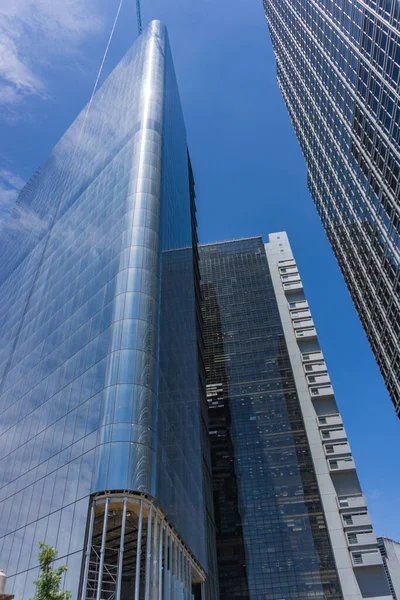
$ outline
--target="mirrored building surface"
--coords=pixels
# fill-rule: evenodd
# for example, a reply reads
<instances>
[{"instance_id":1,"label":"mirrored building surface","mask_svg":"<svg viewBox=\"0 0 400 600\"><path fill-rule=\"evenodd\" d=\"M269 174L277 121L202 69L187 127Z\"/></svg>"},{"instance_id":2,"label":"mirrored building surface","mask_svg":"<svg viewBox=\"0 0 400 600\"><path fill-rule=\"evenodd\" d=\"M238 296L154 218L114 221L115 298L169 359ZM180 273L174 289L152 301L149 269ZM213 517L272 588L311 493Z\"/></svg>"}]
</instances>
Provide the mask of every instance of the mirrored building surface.
<instances>
[{"instance_id":1,"label":"mirrored building surface","mask_svg":"<svg viewBox=\"0 0 400 600\"><path fill-rule=\"evenodd\" d=\"M398 415L400 416L400 203L400 2L393 0L262 0L276 56L278 82L306 161L308 172L308 186L332 246Z\"/></svg>"},{"instance_id":2,"label":"mirrored building surface","mask_svg":"<svg viewBox=\"0 0 400 600\"><path fill-rule=\"evenodd\" d=\"M217 541L220 600L244 599L255 600L360 600L364 598L391 599L376 539L357 475L352 454L297 267L286 233L270 234L267 245L258 237L199 246L203 308L207 389Z\"/></svg>"},{"instance_id":3,"label":"mirrored building surface","mask_svg":"<svg viewBox=\"0 0 400 600\"><path fill-rule=\"evenodd\" d=\"M84 109L22 192L0 238L0 426L0 565L8 574L7 592L22 600L33 596L33 582L37 575L38 541L56 546L62 564L69 565L63 587L72 591L73 599L119 599L216 598L216 592L203 584L214 556L206 534L213 528L209 475L204 383L199 332L199 285L194 190L182 113L166 29L161 23L153 20L97 92L89 111Z\"/></svg>"}]
</instances>

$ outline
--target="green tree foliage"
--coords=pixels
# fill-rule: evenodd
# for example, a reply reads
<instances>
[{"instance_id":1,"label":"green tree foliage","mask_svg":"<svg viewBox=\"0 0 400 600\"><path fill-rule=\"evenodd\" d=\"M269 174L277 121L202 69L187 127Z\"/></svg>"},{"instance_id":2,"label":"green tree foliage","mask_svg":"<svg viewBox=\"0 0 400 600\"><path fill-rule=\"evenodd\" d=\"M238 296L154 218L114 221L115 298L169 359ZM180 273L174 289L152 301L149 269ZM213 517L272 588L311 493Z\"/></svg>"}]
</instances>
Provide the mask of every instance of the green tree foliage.
<instances>
[{"instance_id":1,"label":"green tree foliage","mask_svg":"<svg viewBox=\"0 0 400 600\"><path fill-rule=\"evenodd\" d=\"M58 553L55 548L47 545L43 542L39 542L40 552L38 557L40 568L40 573L39 577L34 583L36 587L36 591L33 600L68 600L72 594L68 591L61 591L60 588L62 576L65 571L67 571L68 566L61 566L54 569L52 564L57 557Z\"/></svg>"}]
</instances>

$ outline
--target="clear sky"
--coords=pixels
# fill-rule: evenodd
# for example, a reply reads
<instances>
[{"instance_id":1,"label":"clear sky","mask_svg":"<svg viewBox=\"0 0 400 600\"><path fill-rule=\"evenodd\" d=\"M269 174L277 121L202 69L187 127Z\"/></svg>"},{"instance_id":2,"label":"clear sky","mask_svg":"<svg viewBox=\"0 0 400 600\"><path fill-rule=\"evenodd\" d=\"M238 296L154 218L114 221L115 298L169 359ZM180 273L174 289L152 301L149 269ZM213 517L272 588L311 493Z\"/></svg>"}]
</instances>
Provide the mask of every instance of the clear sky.
<instances>
[{"instance_id":1,"label":"clear sky","mask_svg":"<svg viewBox=\"0 0 400 600\"><path fill-rule=\"evenodd\" d=\"M345 424L377 534L400 540L400 485L399 468L400 422L397 418L307 189L305 166L276 82L275 63L261 0L142 0L143 22L158 18L168 26L185 118L196 183L200 241L211 241L262 234L266 241L268 232L287 230L298 263ZM88 100L119 0L2 0L0 10L0 163L0 218L22 183L30 177ZM134 0L125 0L103 75L113 68L137 35Z\"/></svg>"}]
</instances>

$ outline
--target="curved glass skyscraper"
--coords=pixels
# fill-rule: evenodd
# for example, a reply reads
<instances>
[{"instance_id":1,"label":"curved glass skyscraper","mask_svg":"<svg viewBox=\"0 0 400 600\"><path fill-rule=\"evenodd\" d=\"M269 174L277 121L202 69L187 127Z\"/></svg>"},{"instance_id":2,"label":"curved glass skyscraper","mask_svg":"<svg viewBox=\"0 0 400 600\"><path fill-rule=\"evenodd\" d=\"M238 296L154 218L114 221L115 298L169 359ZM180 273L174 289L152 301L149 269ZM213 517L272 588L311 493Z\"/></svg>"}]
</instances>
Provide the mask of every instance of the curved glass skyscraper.
<instances>
[{"instance_id":1,"label":"curved glass skyscraper","mask_svg":"<svg viewBox=\"0 0 400 600\"><path fill-rule=\"evenodd\" d=\"M99 89L89 110L84 109L22 192L0 239L0 302L2 318L0 336L0 453L0 566L8 573L8 592L23 600L33 595L39 540L57 547L61 562L69 565L64 586L73 592L73 599L143 599L215 597L216 593L203 584L212 565L212 549L207 544L207 529L212 532L210 495L206 494L209 479L205 397L199 331L199 285L194 190L183 119L166 29L160 22L153 21Z\"/></svg>"}]
</instances>

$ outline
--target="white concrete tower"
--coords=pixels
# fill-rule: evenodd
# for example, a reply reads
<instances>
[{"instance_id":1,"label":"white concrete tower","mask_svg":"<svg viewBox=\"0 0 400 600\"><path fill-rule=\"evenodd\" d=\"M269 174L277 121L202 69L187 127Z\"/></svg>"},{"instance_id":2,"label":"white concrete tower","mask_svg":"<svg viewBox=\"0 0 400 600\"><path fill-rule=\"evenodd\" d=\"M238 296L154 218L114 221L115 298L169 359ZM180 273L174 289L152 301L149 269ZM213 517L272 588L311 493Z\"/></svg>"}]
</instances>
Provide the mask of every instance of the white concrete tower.
<instances>
[{"instance_id":1,"label":"white concrete tower","mask_svg":"<svg viewBox=\"0 0 400 600\"><path fill-rule=\"evenodd\" d=\"M341 584L344 600L360 600L364 598L379 600L390 600L392 596L387 583L380 552L357 474L347 435L336 401L328 370L319 344L315 326L286 232L271 233L265 248L297 390L325 515L334 556Z\"/></svg>"}]
</instances>

